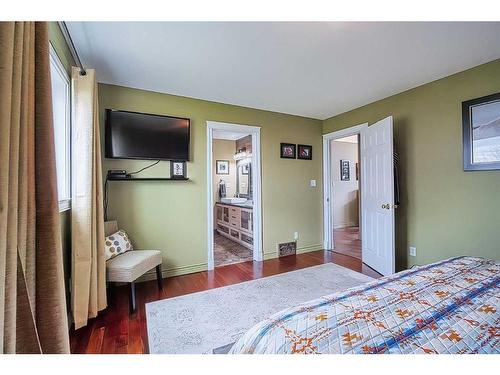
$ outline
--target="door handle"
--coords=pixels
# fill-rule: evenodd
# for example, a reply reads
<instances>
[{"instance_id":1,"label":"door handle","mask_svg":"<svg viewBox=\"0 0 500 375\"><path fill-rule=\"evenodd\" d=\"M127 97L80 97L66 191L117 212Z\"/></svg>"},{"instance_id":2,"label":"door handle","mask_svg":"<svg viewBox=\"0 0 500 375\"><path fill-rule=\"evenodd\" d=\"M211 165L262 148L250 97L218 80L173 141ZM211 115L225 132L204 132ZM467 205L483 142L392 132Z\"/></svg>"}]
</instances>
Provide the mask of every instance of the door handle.
<instances>
[{"instance_id":1,"label":"door handle","mask_svg":"<svg viewBox=\"0 0 500 375\"><path fill-rule=\"evenodd\" d=\"M382 204L382 209L390 209L390 204Z\"/></svg>"}]
</instances>

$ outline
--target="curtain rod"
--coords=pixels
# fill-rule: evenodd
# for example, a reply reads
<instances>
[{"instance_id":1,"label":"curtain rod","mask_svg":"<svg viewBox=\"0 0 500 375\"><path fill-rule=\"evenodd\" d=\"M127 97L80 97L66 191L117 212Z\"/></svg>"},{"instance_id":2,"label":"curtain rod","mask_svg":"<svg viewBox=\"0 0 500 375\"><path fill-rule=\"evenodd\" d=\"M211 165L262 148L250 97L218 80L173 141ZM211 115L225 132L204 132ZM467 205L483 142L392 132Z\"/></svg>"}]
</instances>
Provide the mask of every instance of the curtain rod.
<instances>
[{"instance_id":1,"label":"curtain rod","mask_svg":"<svg viewBox=\"0 0 500 375\"><path fill-rule=\"evenodd\" d=\"M59 26L66 42L69 48L71 54L73 58L77 64L80 68L80 75L86 75L86 71L77 52L70 34L65 22L63 21L58 21Z\"/></svg>"}]
</instances>

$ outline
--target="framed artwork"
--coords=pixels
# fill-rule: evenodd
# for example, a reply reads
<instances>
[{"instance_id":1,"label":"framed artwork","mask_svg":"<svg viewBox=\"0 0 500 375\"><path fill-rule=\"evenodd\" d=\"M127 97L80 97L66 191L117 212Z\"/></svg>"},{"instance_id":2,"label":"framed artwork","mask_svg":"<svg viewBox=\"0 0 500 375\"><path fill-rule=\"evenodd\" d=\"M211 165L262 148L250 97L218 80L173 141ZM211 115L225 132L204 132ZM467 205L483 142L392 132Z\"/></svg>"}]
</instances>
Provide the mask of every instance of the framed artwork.
<instances>
[{"instance_id":1,"label":"framed artwork","mask_svg":"<svg viewBox=\"0 0 500 375\"><path fill-rule=\"evenodd\" d=\"M312 146L308 145L303 145L299 144L298 146L297 144L298 152L298 159L307 160L312 160Z\"/></svg>"},{"instance_id":2,"label":"framed artwork","mask_svg":"<svg viewBox=\"0 0 500 375\"><path fill-rule=\"evenodd\" d=\"M280 145L280 156L281 158L294 159L296 158L296 144L282 143Z\"/></svg>"},{"instance_id":3,"label":"framed artwork","mask_svg":"<svg viewBox=\"0 0 500 375\"><path fill-rule=\"evenodd\" d=\"M343 181L350 181L350 161L348 160L340 160L340 180Z\"/></svg>"},{"instance_id":4,"label":"framed artwork","mask_svg":"<svg viewBox=\"0 0 500 375\"><path fill-rule=\"evenodd\" d=\"M216 174L221 175L228 175L229 173L229 161L227 160L217 160L216 163Z\"/></svg>"},{"instance_id":5,"label":"framed artwork","mask_svg":"<svg viewBox=\"0 0 500 375\"><path fill-rule=\"evenodd\" d=\"M491 170L500 170L500 93L495 94L471 100L462 103L463 150L464 164L464 171Z\"/></svg>"},{"instance_id":6,"label":"framed artwork","mask_svg":"<svg viewBox=\"0 0 500 375\"><path fill-rule=\"evenodd\" d=\"M170 178L175 179L175 178L182 179L186 178L186 162L184 161L180 162L176 161L171 161L170 164Z\"/></svg>"},{"instance_id":7,"label":"framed artwork","mask_svg":"<svg viewBox=\"0 0 500 375\"><path fill-rule=\"evenodd\" d=\"M249 163L247 163L242 165L242 175L248 175L249 173Z\"/></svg>"}]
</instances>

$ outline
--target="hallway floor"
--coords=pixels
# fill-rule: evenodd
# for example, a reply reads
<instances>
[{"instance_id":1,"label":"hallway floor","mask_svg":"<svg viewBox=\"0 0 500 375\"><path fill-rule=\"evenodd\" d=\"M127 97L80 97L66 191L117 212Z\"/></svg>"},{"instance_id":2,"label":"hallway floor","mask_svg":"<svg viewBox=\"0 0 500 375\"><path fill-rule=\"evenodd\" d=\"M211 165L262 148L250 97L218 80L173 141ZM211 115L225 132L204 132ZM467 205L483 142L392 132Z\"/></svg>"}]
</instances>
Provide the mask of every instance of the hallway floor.
<instances>
[{"instance_id":1,"label":"hallway floor","mask_svg":"<svg viewBox=\"0 0 500 375\"><path fill-rule=\"evenodd\" d=\"M359 227L348 227L344 228L334 229L334 241L335 247L334 252L346 255L353 257L357 259L361 259L361 242L360 238Z\"/></svg>"},{"instance_id":2,"label":"hallway floor","mask_svg":"<svg viewBox=\"0 0 500 375\"><path fill-rule=\"evenodd\" d=\"M217 233L214 236L214 266L217 267L243 262L249 261L253 261L252 250L251 250Z\"/></svg>"}]
</instances>

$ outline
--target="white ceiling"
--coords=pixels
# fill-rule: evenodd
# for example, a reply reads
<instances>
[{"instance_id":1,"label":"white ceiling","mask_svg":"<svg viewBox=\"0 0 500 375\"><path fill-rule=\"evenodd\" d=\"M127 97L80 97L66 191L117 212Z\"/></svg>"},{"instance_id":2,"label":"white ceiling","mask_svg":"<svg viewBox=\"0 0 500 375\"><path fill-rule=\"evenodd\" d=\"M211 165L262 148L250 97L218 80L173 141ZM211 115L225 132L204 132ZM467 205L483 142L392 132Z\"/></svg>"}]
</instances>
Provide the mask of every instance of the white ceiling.
<instances>
[{"instance_id":1,"label":"white ceiling","mask_svg":"<svg viewBox=\"0 0 500 375\"><path fill-rule=\"evenodd\" d=\"M287 22L283 23L191 22L69 22L68 27L85 67L96 68L99 82L114 84L237 105L323 119L486 62L500 58L500 23L445 22L395 23Z\"/></svg>"}]
</instances>

